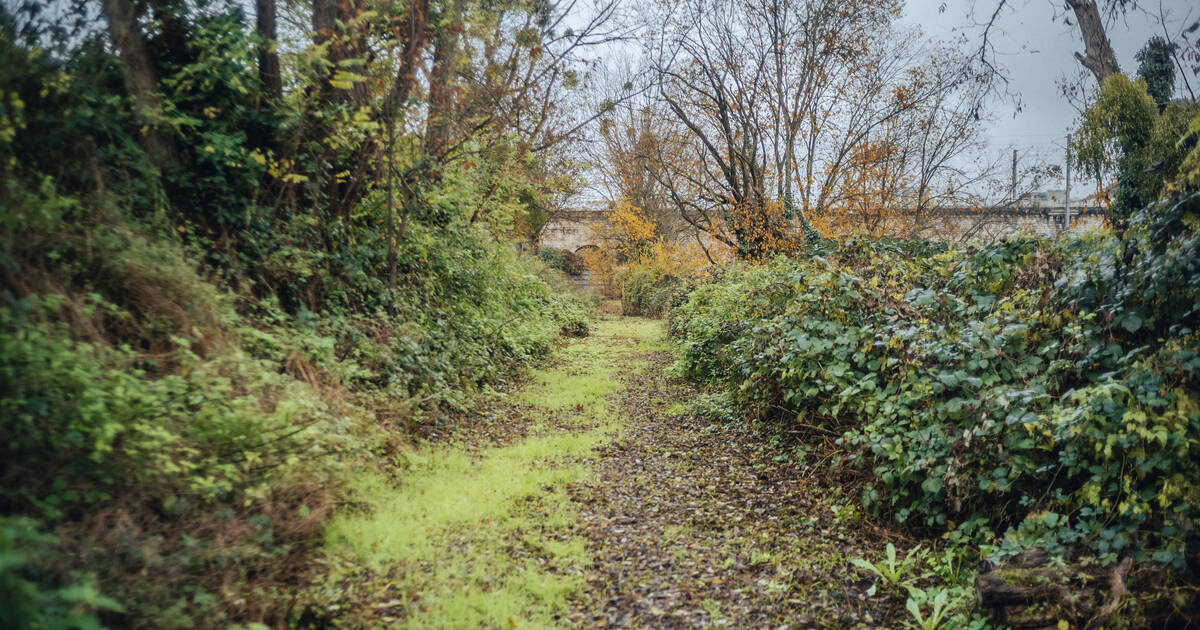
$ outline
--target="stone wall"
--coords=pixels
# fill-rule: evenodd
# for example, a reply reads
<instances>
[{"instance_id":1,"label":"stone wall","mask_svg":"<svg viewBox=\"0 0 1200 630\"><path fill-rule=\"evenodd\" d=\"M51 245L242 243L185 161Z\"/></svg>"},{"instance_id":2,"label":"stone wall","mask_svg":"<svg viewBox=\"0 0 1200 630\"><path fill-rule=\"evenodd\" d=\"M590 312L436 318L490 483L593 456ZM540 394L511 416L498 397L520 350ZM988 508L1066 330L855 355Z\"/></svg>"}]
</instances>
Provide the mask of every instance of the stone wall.
<instances>
[{"instance_id":1,"label":"stone wall","mask_svg":"<svg viewBox=\"0 0 1200 630\"><path fill-rule=\"evenodd\" d=\"M1063 230L1064 212L1061 206L1026 209L996 209L985 211L955 208L949 208L933 211L923 222L926 226L922 233L932 240L951 242L970 240L989 242L1019 231L1031 232L1044 236L1054 236ZM592 241L592 224L607 221L608 212L604 211L571 211L557 216L548 223L541 235L541 246L575 251L598 244ZM1103 212L1101 208L1073 208L1070 229L1075 230L1097 229L1103 226Z\"/></svg>"},{"instance_id":2,"label":"stone wall","mask_svg":"<svg viewBox=\"0 0 1200 630\"><path fill-rule=\"evenodd\" d=\"M591 237L591 227L594 223L607 221L608 211L570 211L556 216L546 225L541 234L540 246L575 251L590 245L596 245Z\"/></svg>"},{"instance_id":3,"label":"stone wall","mask_svg":"<svg viewBox=\"0 0 1200 630\"><path fill-rule=\"evenodd\" d=\"M982 212L962 209L945 209L932 214L923 233L933 240L948 242L973 241L990 242L1019 231L1037 234L1041 236L1054 236L1063 231L1064 213L1062 207L1056 208L1025 210L995 210ZM1073 210L1069 230L1088 230L1100 228L1104 223L1102 211L1097 208Z\"/></svg>"}]
</instances>

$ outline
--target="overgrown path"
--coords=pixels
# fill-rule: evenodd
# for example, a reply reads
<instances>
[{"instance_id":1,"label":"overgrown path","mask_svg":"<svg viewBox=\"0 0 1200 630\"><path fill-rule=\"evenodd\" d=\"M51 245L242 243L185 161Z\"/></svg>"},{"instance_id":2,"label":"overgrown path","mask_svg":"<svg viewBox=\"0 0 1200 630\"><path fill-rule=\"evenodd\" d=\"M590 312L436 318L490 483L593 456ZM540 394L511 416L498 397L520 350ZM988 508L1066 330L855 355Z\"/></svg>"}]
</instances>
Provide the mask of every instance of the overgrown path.
<instances>
[{"instance_id":1,"label":"overgrown path","mask_svg":"<svg viewBox=\"0 0 1200 630\"><path fill-rule=\"evenodd\" d=\"M408 453L408 469L395 480L363 475L356 484L364 510L347 512L330 526L322 587L332 612L361 626L436 627L888 627L897 611L886 597L868 597L869 581L850 567L850 558L876 555L882 544L847 501L798 469L770 443L693 414L698 393L666 376L670 356L660 322L609 316L586 338L573 341L517 393L491 403L449 442Z\"/></svg>"}]
</instances>

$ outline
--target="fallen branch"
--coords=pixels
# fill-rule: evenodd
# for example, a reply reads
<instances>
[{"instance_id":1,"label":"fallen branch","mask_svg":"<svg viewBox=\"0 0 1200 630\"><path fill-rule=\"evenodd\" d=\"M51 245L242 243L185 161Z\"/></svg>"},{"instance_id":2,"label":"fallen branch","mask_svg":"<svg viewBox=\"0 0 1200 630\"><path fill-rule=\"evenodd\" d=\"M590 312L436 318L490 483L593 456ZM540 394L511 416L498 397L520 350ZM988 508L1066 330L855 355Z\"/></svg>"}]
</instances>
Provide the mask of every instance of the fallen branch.
<instances>
[{"instance_id":1,"label":"fallen branch","mask_svg":"<svg viewBox=\"0 0 1200 630\"><path fill-rule=\"evenodd\" d=\"M1103 626L1119 607L1121 602L1127 591L1126 582L1126 577L1132 565L1132 556L1126 556L1112 571L1110 575L1111 586L1109 599L1087 626L1088 630L1094 630Z\"/></svg>"}]
</instances>

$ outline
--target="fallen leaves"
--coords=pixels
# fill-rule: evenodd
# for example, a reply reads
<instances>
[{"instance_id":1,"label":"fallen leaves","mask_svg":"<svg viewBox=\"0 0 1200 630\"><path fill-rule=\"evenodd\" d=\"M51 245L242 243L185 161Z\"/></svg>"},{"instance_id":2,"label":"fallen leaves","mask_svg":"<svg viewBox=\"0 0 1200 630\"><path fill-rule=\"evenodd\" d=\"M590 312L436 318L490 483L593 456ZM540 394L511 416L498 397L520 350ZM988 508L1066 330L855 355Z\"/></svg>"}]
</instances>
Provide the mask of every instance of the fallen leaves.
<instances>
[{"instance_id":1,"label":"fallen leaves","mask_svg":"<svg viewBox=\"0 0 1200 630\"><path fill-rule=\"evenodd\" d=\"M838 492L799 472L758 437L687 415L668 415L665 411L698 395L684 384L669 380L662 370L671 357L660 352L644 370L623 370L623 388L616 394L613 409L626 420L621 438L603 447L589 464L594 474L571 490L594 561L586 575L587 591L578 597L570 622L587 627L878 627L881 619L898 619L902 612L885 599L870 599L865 593L869 586L849 565L847 555L873 549L877 542L869 533L845 531L818 500Z\"/></svg>"},{"instance_id":2,"label":"fallen leaves","mask_svg":"<svg viewBox=\"0 0 1200 630\"><path fill-rule=\"evenodd\" d=\"M663 374L670 355L638 353L637 347L663 331L645 320L609 318L573 357L577 364L556 364L555 371L578 370L581 375L555 380L535 373L529 388L540 387L538 395L505 397L481 406L454 434L453 444L479 458L541 438L566 438L594 431L601 425L620 427L595 450L537 460L540 466L581 466L582 474L517 502L510 512L522 525L514 531L486 516L438 535L440 553L420 562L400 562L376 572L357 565L314 567L316 574L338 575L330 583L320 579L320 618L344 620L355 626L424 625L437 619L477 619L482 627L523 627L550 620L569 627L873 628L898 626L904 611L888 598L869 596L870 581L850 566L848 558L874 555L879 533L838 521L829 501L849 502L836 486L803 472L760 436L678 412L699 393ZM580 388L584 378L595 380L600 362L619 380L616 387ZM496 593L521 594L513 600L520 615L496 609ZM536 585L553 583L555 602L534 604ZM450 609L461 604L480 607L474 615ZM521 576L539 578L527 584Z\"/></svg>"}]
</instances>

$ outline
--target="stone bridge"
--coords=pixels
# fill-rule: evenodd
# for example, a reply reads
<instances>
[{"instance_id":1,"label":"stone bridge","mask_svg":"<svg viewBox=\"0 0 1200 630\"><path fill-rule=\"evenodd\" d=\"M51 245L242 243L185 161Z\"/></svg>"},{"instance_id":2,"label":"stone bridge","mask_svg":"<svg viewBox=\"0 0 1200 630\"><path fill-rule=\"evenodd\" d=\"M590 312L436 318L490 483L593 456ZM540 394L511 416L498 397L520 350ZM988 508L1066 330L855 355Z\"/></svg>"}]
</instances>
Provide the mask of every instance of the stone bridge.
<instances>
[{"instance_id":1,"label":"stone bridge","mask_svg":"<svg viewBox=\"0 0 1200 630\"><path fill-rule=\"evenodd\" d=\"M610 212L606 210L573 210L558 214L549 221L542 231L540 242L540 246L568 250L577 252L588 247L593 247L597 245L591 237L591 226L596 223L607 223Z\"/></svg>"},{"instance_id":2,"label":"stone bridge","mask_svg":"<svg viewBox=\"0 0 1200 630\"><path fill-rule=\"evenodd\" d=\"M1043 206L1039 207L996 208L981 210L970 208L941 208L930 211L927 221L929 226L923 231L931 240L945 242L974 241L991 242L1020 231L1052 238L1066 229L1079 230L1089 230L1102 227L1104 223L1104 210L1101 206L1087 207L1071 207L1070 225L1066 225L1066 216L1063 206Z\"/></svg>"},{"instance_id":3,"label":"stone bridge","mask_svg":"<svg viewBox=\"0 0 1200 630\"><path fill-rule=\"evenodd\" d=\"M992 241L1018 231L1032 232L1042 236L1053 236L1064 230L1065 213L1063 206L1044 206L1040 207L996 208L981 211L973 208L941 208L930 211L927 217L928 227L924 231L934 241L952 242L967 240ZM549 221L543 230L540 242L541 246L578 251L598 245L592 237L592 224L608 222L609 211L573 210L558 215ZM1103 225L1104 208L1096 207L1072 208L1070 229L1094 229Z\"/></svg>"}]
</instances>

